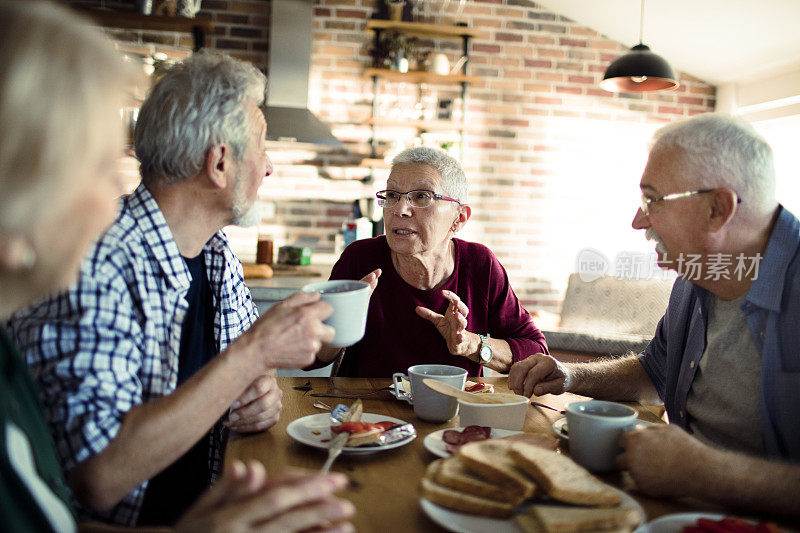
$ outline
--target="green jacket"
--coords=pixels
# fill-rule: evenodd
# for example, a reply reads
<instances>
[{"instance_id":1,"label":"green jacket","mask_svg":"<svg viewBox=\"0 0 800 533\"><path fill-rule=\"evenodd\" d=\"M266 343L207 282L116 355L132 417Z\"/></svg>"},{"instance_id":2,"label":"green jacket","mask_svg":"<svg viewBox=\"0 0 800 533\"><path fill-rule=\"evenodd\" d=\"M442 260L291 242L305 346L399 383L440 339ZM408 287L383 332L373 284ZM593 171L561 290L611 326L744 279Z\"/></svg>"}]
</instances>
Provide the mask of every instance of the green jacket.
<instances>
[{"instance_id":1,"label":"green jacket","mask_svg":"<svg viewBox=\"0 0 800 533\"><path fill-rule=\"evenodd\" d=\"M0 522L4 531L16 532L75 531L76 526L68 489L56 455L52 439L45 421L38 393L24 362L4 332L0 328Z\"/></svg>"}]
</instances>

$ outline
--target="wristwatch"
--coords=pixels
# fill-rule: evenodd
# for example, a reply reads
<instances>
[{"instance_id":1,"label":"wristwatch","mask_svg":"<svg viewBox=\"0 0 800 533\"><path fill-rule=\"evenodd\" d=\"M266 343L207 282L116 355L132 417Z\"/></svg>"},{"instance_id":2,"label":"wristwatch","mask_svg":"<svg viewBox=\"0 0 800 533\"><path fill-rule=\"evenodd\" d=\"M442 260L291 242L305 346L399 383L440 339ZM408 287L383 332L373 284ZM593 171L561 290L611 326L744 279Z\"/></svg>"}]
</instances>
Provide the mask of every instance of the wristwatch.
<instances>
[{"instance_id":1,"label":"wristwatch","mask_svg":"<svg viewBox=\"0 0 800 533\"><path fill-rule=\"evenodd\" d=\"M493 356L493 351L491 346L489 342L490 337L488 333L485 335L478 334L481 340L480 351L479 350L480 360L480 364L487 364L492 360Z\"/></svg>"}]
</instances>

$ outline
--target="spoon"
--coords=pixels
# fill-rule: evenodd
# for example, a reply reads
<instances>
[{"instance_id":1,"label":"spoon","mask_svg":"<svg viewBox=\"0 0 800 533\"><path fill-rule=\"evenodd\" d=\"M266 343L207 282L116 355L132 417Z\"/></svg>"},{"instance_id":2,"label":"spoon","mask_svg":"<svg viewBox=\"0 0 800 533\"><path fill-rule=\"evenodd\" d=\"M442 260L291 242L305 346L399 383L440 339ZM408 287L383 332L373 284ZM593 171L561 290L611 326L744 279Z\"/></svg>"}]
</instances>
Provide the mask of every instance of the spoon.
<instances>
[{"instance_id":1,"label":"spoon","mask_svg":"<svg viewBox=\"0 0 800 533\"><path fill-rule=\"evenodd\" d=\"M325 410L329 411L333 411L333 408L321 401L317 400L315 400L313 404L314 407Z\"/></svg>"},{"instance_id":2,"label":"spoon","mask_svg":"<svg viewBox=\"0 0 800 533\"><path fill-rule=\"evenodd\" d=\"M504 399L485 393L473 393L462 390L445 383L429 378L424 378L423 383L432 389L440 393L474 403L495 404L507 403ZM546 408L563 414L566 412L541 403L531 401L529 398L528 402L534 405Z\"/></svg>"},{"instance_id":3,"label":"spoon","mask_svg":"<svg viewBox=\"0 0 800 533\"><path fill-rule=\"evenodd\" d=\"M423 378L423 383L435 391L445 395L455 397L473 403L495 404L508 403L502 399L491 396L484 393L473 393L462 390L440 381L429 378Z\"/></svg>"}]
</instances>

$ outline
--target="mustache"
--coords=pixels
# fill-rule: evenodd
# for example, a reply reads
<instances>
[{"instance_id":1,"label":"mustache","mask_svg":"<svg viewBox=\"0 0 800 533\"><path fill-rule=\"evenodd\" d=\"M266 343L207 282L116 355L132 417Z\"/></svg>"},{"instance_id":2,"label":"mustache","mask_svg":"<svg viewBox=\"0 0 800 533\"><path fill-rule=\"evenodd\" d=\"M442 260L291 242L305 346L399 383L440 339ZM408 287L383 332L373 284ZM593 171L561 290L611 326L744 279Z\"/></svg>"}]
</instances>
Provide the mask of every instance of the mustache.
<instances>
[{"instance_id":1,"label":"mustache","mask_svg":"<svg viewBox=\"0 0 800 533\"><path fill-rule=\"evenodd\" d=\"M648 228L646 231L645 236L647 240L651 240L656 242L658 244L662 244L663 246L663 242L659 235L651 228Z\"/></svg>"}]
</instances>

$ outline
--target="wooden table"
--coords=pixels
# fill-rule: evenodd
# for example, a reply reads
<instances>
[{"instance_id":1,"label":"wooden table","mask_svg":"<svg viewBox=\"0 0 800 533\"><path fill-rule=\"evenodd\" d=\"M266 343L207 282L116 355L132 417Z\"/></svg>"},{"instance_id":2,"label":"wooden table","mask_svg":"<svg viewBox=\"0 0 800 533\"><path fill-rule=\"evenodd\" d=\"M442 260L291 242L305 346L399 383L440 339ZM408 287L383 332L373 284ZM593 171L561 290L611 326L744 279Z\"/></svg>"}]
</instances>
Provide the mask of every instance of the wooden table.
<instances>
[{"instance_id":1,"label":"wooden table","mask_svg":"<svg viewBox=\"0 0 800 533\"><path fill-rule=\"evenodd\" d=\"M419 504L419 483L427 466L435 457L423 447L423 440L426 435L439 429L458 426L458 417L444 424L427 423L418 419L409 404L395 399L388 391L363 397L364 412L383 414L414 423L419 436L408 445L367 456L339 456L332 469L349 475L351 486L340 494L355 505L357 513L353 521L358 531L368 532L413 531L441 531L422 511ZM286 426L292 421L304 416L324 412L313 406L315 398L307 396L308 392L294 389L310 383L313 393L360 392L378 389L392 383L389 378L278 378L283 394L283 409L279 423L266 432L249 435L232 435L226 450L226 463L236 459L259 459L270 473L279 473L289 468L320 469L326 458L327 452L297 443L286 434ZM704 509L698 506L654 499L632 494L645 510L648 520L670 513ZM563 415L549 410L529 405L524 431L552 434L552 423ZM585 398L570 394L548 395L536 399L561 410L570 402ZM650 409L638 404L628 404L637 409L642 419L657 423L662 422ZM494 384L497 392L508 391L506 377L481 378ZM619 473L602 478L613 485L622 487L622 478ZM353 403L351 399L319 398L329 405Z\"/></svg>"}]
</instances>

